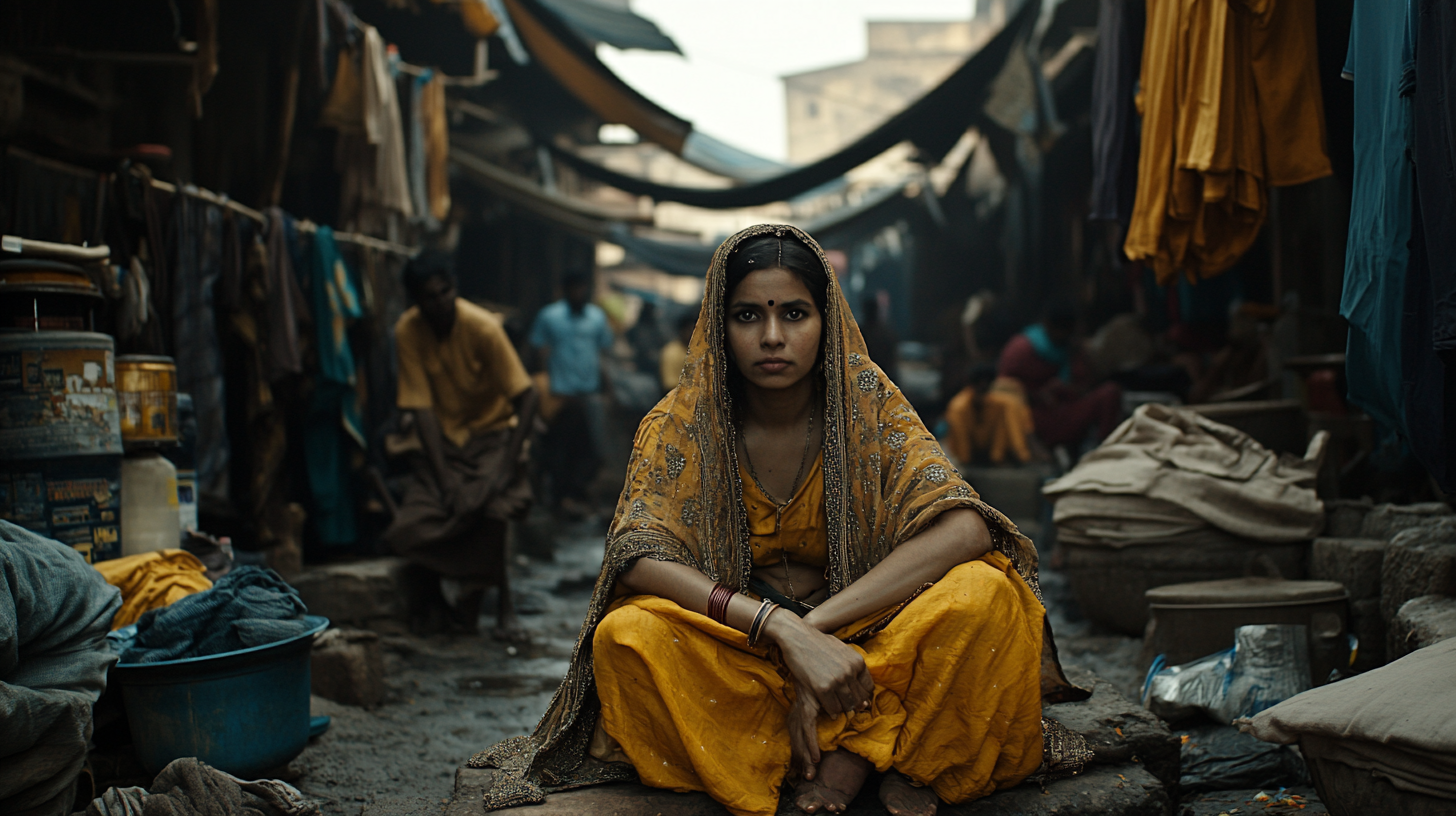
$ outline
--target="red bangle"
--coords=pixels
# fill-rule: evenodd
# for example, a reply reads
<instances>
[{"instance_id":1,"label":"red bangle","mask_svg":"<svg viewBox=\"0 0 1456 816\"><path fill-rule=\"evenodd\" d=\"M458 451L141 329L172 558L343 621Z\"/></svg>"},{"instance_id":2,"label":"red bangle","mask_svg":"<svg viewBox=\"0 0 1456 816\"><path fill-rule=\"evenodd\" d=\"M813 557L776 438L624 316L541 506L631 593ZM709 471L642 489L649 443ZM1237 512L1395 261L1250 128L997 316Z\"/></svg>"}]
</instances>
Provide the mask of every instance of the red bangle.
<instances>
[{"instance_id":1,"label":"red bangle","mask_svg":"<svg viewBox=\"0 0 1456 816\"><path fill-rule=\"evenodd\" d=\"M707 613L709 618L721 624L726 625L726 616L729 604L734 594L732 589L720 583L715 584L708 598Z\"/></svg>"}]
</instances>

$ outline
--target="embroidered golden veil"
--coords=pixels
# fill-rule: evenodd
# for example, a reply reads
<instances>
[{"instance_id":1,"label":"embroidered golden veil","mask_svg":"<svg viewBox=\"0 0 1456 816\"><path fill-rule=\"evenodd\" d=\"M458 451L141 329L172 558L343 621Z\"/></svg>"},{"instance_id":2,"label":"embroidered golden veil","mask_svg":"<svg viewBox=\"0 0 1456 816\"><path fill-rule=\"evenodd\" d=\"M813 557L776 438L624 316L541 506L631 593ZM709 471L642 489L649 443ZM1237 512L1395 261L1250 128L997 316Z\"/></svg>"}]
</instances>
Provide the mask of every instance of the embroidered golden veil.
<instances>
[{"instance_id":1,"label":"embroidered golden veil","mask_svg":"<svg viewBox=\"0 0 1456 816\"><path fill-rule=\"evenodd\" d=\"M1004 515L984 503L952 467L942 449L897 388L868 357L864 341L821 247L805 232L786 225L758 225L734 234L717 249L708 271L703 306L678 386L646 416L636 435L624 487L608 537L603 565L567 676L532 735L510 739L472 757L470 766L503 769L485 800L489 809L541 801L546 792L636 776L629 766L603 764L587 755L599 711L593 676L592 636L614 595L616 579L635 559L643 556L690 565L716 580L744 592L750 577L752 559L737 458L737 431L730 404L725 347L726 266L736 249L748 239L767 234L797 238L814 251L827 272L829 287L821 341L825 400L823 459L830 588L835 593L865 574L899 544L925 529L937 515L958 507L975 508L985 519L994 543L1040 599L1035 548ZM1042 692L1047 703L1084 698L1087 693L1070 685L1063 676L1047 628L1043 653Z\"/></svg>"}]
</instances>

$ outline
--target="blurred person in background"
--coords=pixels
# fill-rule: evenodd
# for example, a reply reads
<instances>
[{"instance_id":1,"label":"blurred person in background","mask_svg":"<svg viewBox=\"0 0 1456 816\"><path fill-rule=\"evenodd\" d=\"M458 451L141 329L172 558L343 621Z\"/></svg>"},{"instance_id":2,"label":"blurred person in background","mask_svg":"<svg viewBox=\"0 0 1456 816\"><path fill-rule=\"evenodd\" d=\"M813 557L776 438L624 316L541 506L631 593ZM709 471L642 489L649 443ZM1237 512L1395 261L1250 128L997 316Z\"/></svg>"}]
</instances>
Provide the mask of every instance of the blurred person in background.
<instances>
[{"instance_id":1,"label":"blurred person in background","mask_svg":"<svg viewBox=\"0 0 1456 816\"><path fill-rule=\"evenodd\" d=\"M1076 306L1069 300L1057 299L1049 304L1040 322L1030 326L1007 342L1000 355L998 375L1018 380L1024 389L1031 409L1037 436L1049 447L1064 445L1075 455L1077 447L1093 433L1098 442L1110 434L1121 419L1122 392L1119 386L1110 382L1094 384L1087 365L1073 343L1076 326Z\"/></svg>"},{"instance_id":2,"label":"blurred person in background","mask_svg":"<svg viewBox=\"0 0 1456 816\"><path fill-rule=\"evenodd\" d=\"M613 346L614 338L605 312L590 300L594 288L591 270L580 269L569 272L562 281L564 297L540 310L529 333L529 342L546 362L551 395L559 401L559 407L544 442L545 463L556 508L573 517L591 516L589 489L600 466L605 429L605 398L610 392L610 383L602 357Z\"/></svg>"},{"instance_id":3,"label":"blurred person in background","mask_svg":"<svg viewBox=\"0 0 1456 816\"><path fill-rule=\"evenodd\" d=\"M517 624L509 586L507 563L507 520L523 516L533 499L526 468L526 443L537 409L538 395L498 316L457 296L451 257L440 253L425 253L410 261L403 273L404 286L416 304L404 313L394 328L399 367L397 406L405 415L391 447L412 459L413 479L383 540L411 563L411 576L407 583L413 628L425 632L448 628L474 631L486 585L499 587L496 637L518 641L524 633ZM453 610L446 602L439 583L442 576L459 582L463 592Z\"/></svg>"},{"instance_id":4,"label":"blurred person in background","mask_svg":"<svg viewBox=\"0 0 1456 816\"><path fill-rule=\"evenodd\" d=\"M664 392L670 391L678 385L683 365L686 360L688 348L698 320L698 312L694 310L683 315L678 319L676 337L663 346L659 355L659 374L661 386Z\"/></svg>"}]
</instances>

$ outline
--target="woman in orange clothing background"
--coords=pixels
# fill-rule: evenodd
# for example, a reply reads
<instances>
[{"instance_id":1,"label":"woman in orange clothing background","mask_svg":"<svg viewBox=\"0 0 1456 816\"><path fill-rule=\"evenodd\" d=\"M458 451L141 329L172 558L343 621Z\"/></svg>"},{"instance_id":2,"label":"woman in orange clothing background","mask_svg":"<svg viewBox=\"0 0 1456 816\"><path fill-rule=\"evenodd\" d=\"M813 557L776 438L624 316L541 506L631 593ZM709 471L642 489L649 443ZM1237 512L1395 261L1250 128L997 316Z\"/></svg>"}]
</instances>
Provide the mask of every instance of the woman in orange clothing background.
<instances>
[{"instance_id":1,"label":"woman in orange clothing background","mask_svg":"<svg viewBox=\"0 0 1456 816\"><path fill-rule=\"evenodd\" d=\"M1085 697L1060 674L1036 584L1036 551L1005 517L977 499L894 385L870 359L823 251L808 235L790 226L760 225L734 235L714 253L701 314L680 383L641 424L596 589L567 678L533 735L508 740L472 758L471 765L504 769L486 799L490 808L540 801L552 790L633 777L658 788L705 791L736 814L773 814L785 779L797 769L796 805L806 813L843 812L873 771L885 773L877 794L892 814L932 814L939 801L964 802L1018 783L1032 773L1074 770L1091 757L1085 744L1041 717L1042 702Z\"/></svg>"}]
</instances>

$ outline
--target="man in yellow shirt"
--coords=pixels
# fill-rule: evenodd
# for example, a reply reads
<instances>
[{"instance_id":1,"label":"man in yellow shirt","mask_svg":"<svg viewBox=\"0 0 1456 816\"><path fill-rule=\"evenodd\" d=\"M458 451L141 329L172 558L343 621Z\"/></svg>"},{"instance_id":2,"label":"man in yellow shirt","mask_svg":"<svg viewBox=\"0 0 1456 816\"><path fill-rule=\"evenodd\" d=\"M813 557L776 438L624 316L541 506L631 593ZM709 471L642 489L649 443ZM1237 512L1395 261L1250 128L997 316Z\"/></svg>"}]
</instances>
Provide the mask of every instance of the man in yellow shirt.
<instances>
[{"instance_id":1,"label":"man in yellow shirt","mask_svg":"<svg viewBox=\"0 0 1456 816\"><path fill-rule=\"evenodd\" d=\"M485 586L499 587L496 638L518 640L525 634L517 625L509 590L506 540L507 520L523 515L533 498L526 471L526 445L539 401L528 375L496 315L457 296L450 257L431 253L412 260L404 272L404 284L416 305L404 313L394 328L399 367L397 406L404 414L403 427L413 430L418 444L409 444L414 478L384 539L393 550L411 561L410 599L412 625L427 632L448 623L473 632ZM460 582L463 592L453 611L445 602L439 580L442 576Z\"/></svg>"}]
</instances>

